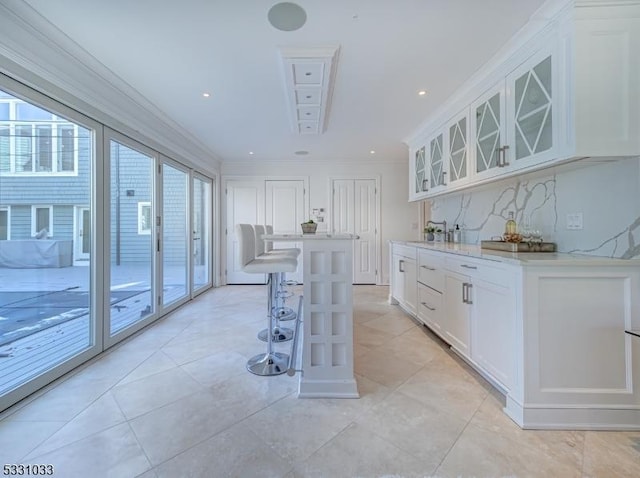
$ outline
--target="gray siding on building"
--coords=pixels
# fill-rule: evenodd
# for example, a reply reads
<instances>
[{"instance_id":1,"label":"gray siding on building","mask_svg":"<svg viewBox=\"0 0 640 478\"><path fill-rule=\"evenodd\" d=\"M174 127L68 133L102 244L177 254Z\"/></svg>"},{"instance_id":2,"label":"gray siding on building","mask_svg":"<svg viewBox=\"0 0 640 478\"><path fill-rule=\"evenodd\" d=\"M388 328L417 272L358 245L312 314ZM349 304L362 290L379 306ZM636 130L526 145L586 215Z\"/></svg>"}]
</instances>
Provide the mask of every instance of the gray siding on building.
<instances>
[{"instance_id":1,"label":"gray siding on building","mask_svg":"<svg viewBox=\"0 0 640 478\"><path fill-rule=\"evenodd\" d=\"M75 207L89 207L91 200L91 170L92 134L87 130L80 128L78 166L77 174L67 176L56 174L40 175L36 174L8 175L0 172L0 206L10 206L11 240L32 238L31 205L53 206L53 239L63 240L74 239L74 219ZM152 218L152 234L140 234L138 230L138 203L152 203L154 170L154 161L149 157L114 142L111 149L110 207L111 241L110 259L113 264L150 263L155 243L155 214ZM172 168L165 168L171 172L163 176L164 200L165 207L163 228L164 242L163 256L166 264L184 264L188 239L186 228L187 200L185 176Z\"/></svg>"}]
</instances>

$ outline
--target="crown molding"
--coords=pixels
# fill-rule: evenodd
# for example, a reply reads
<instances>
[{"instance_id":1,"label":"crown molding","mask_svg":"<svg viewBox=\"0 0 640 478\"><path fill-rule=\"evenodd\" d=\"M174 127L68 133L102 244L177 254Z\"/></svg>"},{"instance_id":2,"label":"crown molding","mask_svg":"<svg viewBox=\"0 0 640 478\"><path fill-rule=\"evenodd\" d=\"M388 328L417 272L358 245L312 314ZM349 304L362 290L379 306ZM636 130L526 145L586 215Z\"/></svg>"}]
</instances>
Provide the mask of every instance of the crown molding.
<instances>
[{"instance_id":1,"label":"crown molding","mask_svg":"<svg viewBox=\"0 0 640 478\"><path fill-rule=\"evenodd\" d=\"M163 154L179 158L210 173L218 171L220 167L220 158L133 88L117 76L22 0L5 0L0 5L0 71L10 77L128 136L138 138Z\"/></svg>"}]
</instances>

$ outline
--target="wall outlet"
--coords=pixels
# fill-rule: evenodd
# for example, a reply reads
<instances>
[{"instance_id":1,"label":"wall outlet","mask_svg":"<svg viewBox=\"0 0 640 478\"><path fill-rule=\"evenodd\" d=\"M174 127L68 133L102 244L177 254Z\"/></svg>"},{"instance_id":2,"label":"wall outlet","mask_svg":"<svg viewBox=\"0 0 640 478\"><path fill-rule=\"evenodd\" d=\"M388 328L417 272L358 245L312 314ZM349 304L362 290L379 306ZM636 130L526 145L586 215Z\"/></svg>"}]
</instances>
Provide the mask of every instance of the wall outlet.
<instances>
[{"instance_id":1,"label":"wall outlet","mask_svg":"<svg viewBox=\"0 0 640 478\"><path fill-rule=\"evenodd\" d=\"M577 213L568 213L566 216L566 228L569 230L583 230L583 213L579 212Z\"/></svg>"}]
</instances>

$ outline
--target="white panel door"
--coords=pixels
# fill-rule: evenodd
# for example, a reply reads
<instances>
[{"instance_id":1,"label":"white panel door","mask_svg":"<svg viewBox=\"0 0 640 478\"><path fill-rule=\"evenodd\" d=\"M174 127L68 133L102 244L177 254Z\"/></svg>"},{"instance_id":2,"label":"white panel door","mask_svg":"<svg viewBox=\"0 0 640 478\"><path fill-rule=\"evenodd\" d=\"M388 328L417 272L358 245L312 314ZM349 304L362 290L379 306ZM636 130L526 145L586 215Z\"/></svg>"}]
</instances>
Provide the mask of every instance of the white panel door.
<instances>
[{"instance_id":1,"label":"white panel door","mask_svg":"<svg viewBox=\"0 0 640 478\"><path fill-rule=\"evenodd\" d=\"M300 180L266 180L266 210L265 219L266 223L273 226L275 234L290 234L301 233L300 224L305 221L304 190L304 181ZM295 280L299 283L303 282L302 271L302 259L301 255L298 259L299 266L297 272L287 274L287 279L291 280ZM302 243L282 242L273 244L274 248L291 248L293 247L302 248Z\"/></svg>"},{"instance_id":2,"label":"white panel door","mask_svg":"<svg viewBox=\"0 0 640 478\"><path fill-rule=\"evenodd\" d=\"M227 284L265 284L265 274L249 274L242 272L239 263L239 243L235 233L235 226L240 223L253 224L264 224L265 196L265 180L229 180L226 184L226 278Z\"/></svg>"},{"instance_id":3,"label":"white panel door","mask_svg":"<svg viewBox=\"0 0 640 478\"><path fill-rule=\"evenodd\" d=\"M333 196L331 216L332 220L332 232L336 234L339 233L355 233L354 228L354 180L350 179L342 180L333 180Z\"/></svg>"},{"instance_id":4,"label":"white panel door","mask_svg":"<svg viewBox=\"0 0 640 478\"><path fill-rule=\"evenodd\" d=\"M354 248L354 283L359 284L376 284L376 278L376 191L375 180L355 180L354 189L354 233L358 235L359 239L355 241Z\"/></svg>"},{"instance_id":5,"label":"white panel door","mask_svg":"<svg viewBox=\"0 0 640 478\"><path fill-rule=\"evenodd\" d=\"M333 195L331 216L332 220L332 232L337 233L348 233L357 234L360 238L354 242L354 261L353 268L354 274L353 283L358 284L376 284L377 256L377 233L376 224L377 220L376 181L372 179L341 179L333 181Z\"/></svg>"}]
</instances>

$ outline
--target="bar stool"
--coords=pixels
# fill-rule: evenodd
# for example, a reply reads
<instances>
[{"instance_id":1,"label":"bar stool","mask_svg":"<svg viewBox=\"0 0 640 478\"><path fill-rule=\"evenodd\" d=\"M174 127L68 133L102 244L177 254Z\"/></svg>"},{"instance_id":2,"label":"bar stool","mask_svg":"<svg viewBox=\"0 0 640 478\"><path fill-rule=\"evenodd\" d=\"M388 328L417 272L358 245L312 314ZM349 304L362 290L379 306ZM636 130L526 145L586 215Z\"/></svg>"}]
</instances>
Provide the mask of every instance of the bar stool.
<instances>
[{"instance_id":1,"label":"bar stool","mask_svg":"<svg viewBox=\"0 0 640 478\"><path fill-rule=\"evenodd\" d=\"M285 254L283 253L289 254L297 258L301 251L299 248L293 248L273 249L273 241L265 241L265 252L270 253L278 253ZM274 230L272 225L265 225L266 234L273 236Z\"/></svg>"},{"instance_id":2,"label":"bar stool","mask_svg":"<svg viewBox=\"0 0 640 478\"><path fill-rule=\"evenodd\" d=\"M301 250L296 248L284 249L275 249L267 250L267 244L272 245L271 241L265 241L263 236L266 232L267 227L270 227L273 234L273 228L270 226L254 225L256 248L256 257L288 257L297 258ZM286 273L278 274L277 283L278 288L277 295L278 300L275 311L276 322L276 326L279 326L279 321L288 321L296 319L296 314L291 308L286 306L286 298L291 297L291 293L287 292L286 286L296 284L286 280ZM260 340L266 341L266 331L262 331L257 335ZM274 334L274 340L277 341L277 335Z\"/></svg>"},{"instance_id":3,"label":"bar stool","mask_svg":"<svg viewBox=\"0 0 640 478\"><path fill-rule=\"evenodd\" d=\"M277 281L277 274L296 271L298 260L290 257L271 257L255 258L255 234L253 228L250 224L237 224L236 229L239 245L240 264L244 273L268 274L268 292L267 315L268 319L267 330L272 330L274 315L274 305L276 301ZM278 375L286 372L289 365L289 355L273 351L273 334L267 333L267 353L253 356L247 363L247 370L257 375L266 376Z\"/></svg>"}]
</instances>

